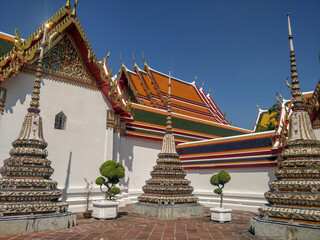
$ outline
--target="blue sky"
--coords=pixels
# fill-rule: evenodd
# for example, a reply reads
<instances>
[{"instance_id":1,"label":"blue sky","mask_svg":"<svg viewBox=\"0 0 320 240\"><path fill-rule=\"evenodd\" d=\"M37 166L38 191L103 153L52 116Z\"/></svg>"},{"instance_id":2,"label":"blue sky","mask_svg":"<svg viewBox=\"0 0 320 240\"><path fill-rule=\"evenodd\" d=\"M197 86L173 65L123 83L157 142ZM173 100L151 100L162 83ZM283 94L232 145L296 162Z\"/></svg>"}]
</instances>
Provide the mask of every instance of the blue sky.
<instances>
[{"instance_id":1,"label":"blue sky","mask_svg":"<svg viewBox=\"0 0 320 240\"><path fill-rule=\"evenodd\" d=\"M240 127L251 129L256 119L257 113L256 102L263 109L268 109L275 101L276 92L280 92L286 99L290 99L290 92L285 83L286 77L290 76L289 48L286 12L290 12L299 79L302 91L313 91L320 77L319 53L320 49L320 1L316 0L301 1L295 0L243 0L217 1L202 0L196 1L184 0L119 0L115 1L95 0L80 0L77 9L77 16L99 60L107 54L107 48L112 52L107 64L117 72L120 65L119 55L121 51L124 62L129 69L133 69L132 53L137 63L142 69L143 63L141 57L142 51L149 66L166 74L171 66L173 76L191 83L197 73L199 87L203 80L205 93L212 87L212 97L223 113L227 112L227 119ZM35 31L40 25L65 4L66 0L0 0L1 11L0 20L0 31L14 35L14 30L17 26L21 37L25 38Z\"/></svg>"}]
</instances>

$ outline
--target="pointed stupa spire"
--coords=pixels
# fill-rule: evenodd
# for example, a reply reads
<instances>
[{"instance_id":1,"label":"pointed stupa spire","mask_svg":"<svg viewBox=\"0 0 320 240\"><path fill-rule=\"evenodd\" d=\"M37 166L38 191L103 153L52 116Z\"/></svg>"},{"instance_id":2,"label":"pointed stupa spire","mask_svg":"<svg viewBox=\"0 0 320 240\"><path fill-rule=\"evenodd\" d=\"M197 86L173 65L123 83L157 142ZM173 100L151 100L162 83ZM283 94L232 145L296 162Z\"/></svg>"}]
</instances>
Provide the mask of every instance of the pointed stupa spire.
<instances>
[{"instance_id":1,"label":"pointed stupa spire","mask_svg":"<svg viewBox=\"0 0 320 240\"><path fill-rule=\"evenodd\" d=\"M30 107L28 108L28 112L34 112L38 113L40 112L39 105L40 92L41 82L41 76L43 56L44 52L45 42L46 37L47 25L45 25L44 30L44 32L40 49L40 54L37 66L36 72L36 76L33 88L32 97L31 96L32 99L30 103Z\"/></svg>"},{"instance_id":2,"label":"pointed stupa spire","mask_svg":"<svg viewBox=\"0 0 320 240\"><path fill-rule=\"evenodd\" d=\"M176 151L175 142L174 136L172 132L172 118L171 114L172 110L171 105L171 68L169 68L169 78L168 87L167 106L167 114L166 129L162 144L162 149L160 153L158 154L171 154L178 155Z\"/></svg>"},{"instance_id":3,"label":"pointed stupa spire","mask_svg":"<svg viewBox=\"0 0 320 240\"><path fill-rule=\"evenodd\" d=\"M320 218L320 204L319 206L320 193L318 190L320 180L319 173L320 141L318 141L312 128L310 117L301 100L301 95L297 73L292 37L289 14L288 15L288 24L290 47L291 75L292 84L291 93L293 106L291 115L288 117L289 121L289 126L288 131L285 125L286 108L282 113L279 124L280 126L276 133L279 137L283 148L281 155L278 159L278 168L274 172L277 180L269 184L270 190L263 195L269 203L259 208L260 216L251 220L251 229L254 229L256 235L271 237L279 239L288 234L289 230L295 234L293 238L300 239L315 239L319 237L319 229L315 230L314 235L305 235L306 232L310 233L311 226L319 226ZM284 102L282 102L282 107L285 107ZM277 102L281 102L277 96Z\"/></svg>"},{"instance_id":4,"label":"pointed stupa spire","mask_svg":"<svg viewBox=\"0 0 320 240\"><path fill-rule=\"evenodd\" d=\"M171 110L172 112L171 105L171 68L169 68L169 75L168 92L167 109L167 115L166 130L166 134L172 134L172 123Z\"/></svg>"},{"instance_id":5,"label":"pointed stupa spire","mask_svg":"<svg viewBox=\"0 0 320 240\"><path fill-rule=\"evenodd\" d=\"M291 29L290 19L290 15L289 13L287 14L288 20L288 30L289 34L290 52L291 72L291 80L292 86L291 90L292 102L293 104L292 109L293 111L298 110L303 110L304 108L300 90L299 81L297 72L295 54L293 44L293 39Z\"/></svg>"},{"instance_id":6,"label":"pointed stupa spire","mask_svg":"<svg viewBox=\"0 0 320 240\"><path fill-rule=\"evenodd\" d=\"M304 104L302 100L297 72L295 55L294 50L293 43L293 39L291 30L290 17L289 13L287 14L288 20L288 27L290 47L290 51L291 73L291 85L292 83L291 90L292 106L291 108L293 113L290 118L288 140L307 139L311 139L316 140L315 135L312 129L309 115L306 111Z\"/></svg>"}]
</instances>

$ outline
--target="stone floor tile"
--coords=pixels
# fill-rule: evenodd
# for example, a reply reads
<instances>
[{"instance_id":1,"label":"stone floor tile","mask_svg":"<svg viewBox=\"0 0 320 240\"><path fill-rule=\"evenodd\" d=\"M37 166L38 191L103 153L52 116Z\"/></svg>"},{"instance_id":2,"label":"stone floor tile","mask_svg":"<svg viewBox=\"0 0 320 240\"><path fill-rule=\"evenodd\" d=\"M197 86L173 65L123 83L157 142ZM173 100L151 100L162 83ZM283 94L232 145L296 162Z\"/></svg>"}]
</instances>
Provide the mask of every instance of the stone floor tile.
<instances>
[{"instance_id":1,"label":"stone floor tile","mask_svg":"<svg viewBox=\"0 0 320 240\"><path fill-rule=\"evenodd\" d=\"M160 219L152 217L141 216L136 214L131 214L131 205L119 209L119 217L114 220L110 220L84 219L81 214L77 214L77 226L70 229L55 231L48 231L36 233L31 233L20 235L16 235L0 237L0 240L20 239L27 240L45 239L46 240L54 239L75 240L87 240L91 239L100 240L106 240L110 239L115 240L119 239L132 240L140 239L157 240L175 240L208 239L257 240L264 239L253 235L248 232L250 219L257 214L246 212L233 210L232 215L232 221L224 224L211 221L209 209L206 209L205 215L201 217L184 218L174 219Z\"/></svg>"}]
</instances>

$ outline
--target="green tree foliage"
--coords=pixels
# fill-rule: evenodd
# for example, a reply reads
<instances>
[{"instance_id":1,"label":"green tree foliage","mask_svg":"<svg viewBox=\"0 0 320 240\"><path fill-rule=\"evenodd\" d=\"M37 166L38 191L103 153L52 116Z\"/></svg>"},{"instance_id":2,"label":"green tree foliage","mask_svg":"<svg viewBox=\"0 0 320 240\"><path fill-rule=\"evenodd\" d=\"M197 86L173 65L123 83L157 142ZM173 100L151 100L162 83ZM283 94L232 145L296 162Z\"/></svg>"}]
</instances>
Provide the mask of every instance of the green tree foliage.
<instances>
[{"instance_id":1,"label":"green tree foliage","mask_svg":"<svg viewBox=\"0 0 320 240\"><path fill-rule=\"evenodd\" d=\"M270 109L269 107L268 114L276 113L274 115L270 117L267 124L265 125L257 124L257 126L255 132L261 132L273 130L277 129L278 127L280 117L281 107L280 103L275 103Z\"/></svg>"},{"instance_id":2,"label":"green tree foliage","mask_svg":"<svg viewBox=\"0 0 320 240\"><path fill-rule=\"evenodd\" d=\"M100 168L100 172L101 176L96 179L95 183L100 186L100 190L105 193L106 193L106 198L110 200L114 199L116 195L120 193L120 189L116 187L113 186L118 183L119 183L120 179L124 177L125 175L125 170L122 164L110 160L103 163ZM102 187L104 186L108 189L105 191L103 191Z\"/></svg>"},{"instance_id":3,"label":"green tree foliage","mask_svg":"<svg viewBox=\"0 0 320 240\"><path fill-rule=\"evenodd\" d=\"M231 177L227 171L223 170L221 170L218 174L214 174L210 179L210 183L215 186L217 186L217 187L214 191L214 193L219 194L221 198L220 199L220 208L222 208L223 196L223 189L225 184L228 183L231 179Z\"/></svg>"}]
</instances>

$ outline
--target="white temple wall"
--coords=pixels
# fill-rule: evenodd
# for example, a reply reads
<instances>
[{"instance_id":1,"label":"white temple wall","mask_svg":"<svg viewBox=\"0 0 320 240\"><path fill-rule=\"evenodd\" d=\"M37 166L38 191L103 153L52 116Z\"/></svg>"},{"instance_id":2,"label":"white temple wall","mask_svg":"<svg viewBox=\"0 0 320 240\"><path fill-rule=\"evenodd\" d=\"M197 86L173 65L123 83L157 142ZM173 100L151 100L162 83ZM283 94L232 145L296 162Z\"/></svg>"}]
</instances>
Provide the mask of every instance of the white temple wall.
<instances>
[{"instance_id":1,"label":"white temple wall","mask_svg":"<svg viewBox=\"0 0 320 240\"><path fill-rule=\"evenodd\" d=\"M27 109L29 106L33 87L34 77L23 73L19 73L16 77L11 77L5 80L0 86L7 89L5 105L3 115L0 114L0 166L3 166L3 161L9 157L9 152L12 147L11 143L16 140L20 132L24 118L27 113Z\"/></svg>"},{"instance_id":2,"label":"white temple wall","mask_svg":"<svg viewBox=\"0 0 320 240\"><path fill-rule=\"evenodd\" d=\"M277 167L262 167L256 168L232 168L224 169L231 175L231 180L225 185L223 206L238 210L257 211L259 206L268 203L264 197L264 193L269 190L268 184L276 179L274 175L274 171ZM218 173L221 169L207 169L205 170L186 170L187 174L186 178L191 181L191 184L194 188L194 194L198 196L200 202L207 207L214 207L219 206L220 201L220 197L212 191L217 187L210 184L210 179L212 175Z\"/></svg>"},{"instance_id":3,"label":"white temple wall","mask_svg":"<svg viewBox=\"0 0 320 240\"><path fill-rule=\"evenodd\" d=\"M121 181L121 188L127 190L129 194L134 194L137 192L142 193L142 188L145 184L145 181L151 178L150 172L154 169L152 167L156 165L157 155L160 151L162 142L158 141L142 139L143 138L127 137L123 137L121 140L122 144L121 149L121 158L120 162L125 166L126 175L123 181Z\"/></svg>"},{"instance_id":4,"label":"white temple wall","mask_svg":"<svg viewBox=\"0 0 320 240\"><path fill-rule=\"evenodd\" d=\"M79 204L82 200L83 189L85 184L84 177L91 181L96 179L99 175L99 167L105 161L106 123L106 111L110 108L110 104L105 98L103 94L99 91L52 80L49 80L44 77L42 83L40 97L40 114L43 120L43 128L44 138L48 143L48 159L52 161L54 172L51 178L57 181L59 189L64 189L64 193L62 199L67 201L71 205L69 210L76 210L74 204ZM0 115L0 165L3 166L3 160L9 157L9 152L12 147L11 144L18 136L31 99L31 93L35 76L21 73L17 77L8 79L1 86L8 89L4 115ZM55 115L59 113L61 110L67 117L65 130L54 129ZM101 197L102 195L96 186L97 197Z\"/></svg>"}]
</instances>

